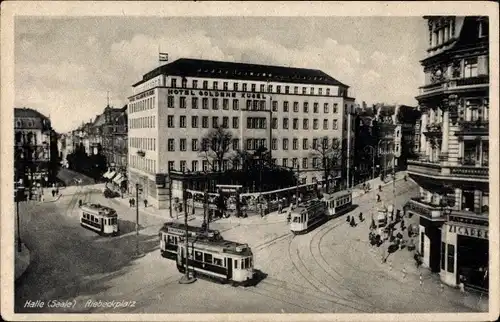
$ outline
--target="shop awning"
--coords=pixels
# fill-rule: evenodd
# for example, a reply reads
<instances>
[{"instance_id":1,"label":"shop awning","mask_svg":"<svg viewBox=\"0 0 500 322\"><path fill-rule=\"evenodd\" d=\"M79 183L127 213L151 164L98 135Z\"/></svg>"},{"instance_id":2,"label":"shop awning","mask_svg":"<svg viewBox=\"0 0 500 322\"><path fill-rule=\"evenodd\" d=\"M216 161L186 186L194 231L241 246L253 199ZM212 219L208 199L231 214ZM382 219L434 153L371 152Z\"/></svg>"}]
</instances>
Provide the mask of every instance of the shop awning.
<instances>
[{"instance_id":1,"label":"shop awning","mask_svg":"<svg viewBox=\"0 0 500 322\"><path fill-rule=\"evenodd\" d=\"M103 174L104 179L105 178L109 178L109 176L111 173L111 172L109 169L107 172Z\"/></svg>"},{"instance_id":2,"label":"shop awning","mask_svg":"<svg viewBox=\"0 0 500 322\"><path fill-rule=\"evenodd\" d=\"M117 183L115 184L120 184L121 180L123 177L121 174L118 174L113 180L113 182Z\"/></svg>"}]
</instances>

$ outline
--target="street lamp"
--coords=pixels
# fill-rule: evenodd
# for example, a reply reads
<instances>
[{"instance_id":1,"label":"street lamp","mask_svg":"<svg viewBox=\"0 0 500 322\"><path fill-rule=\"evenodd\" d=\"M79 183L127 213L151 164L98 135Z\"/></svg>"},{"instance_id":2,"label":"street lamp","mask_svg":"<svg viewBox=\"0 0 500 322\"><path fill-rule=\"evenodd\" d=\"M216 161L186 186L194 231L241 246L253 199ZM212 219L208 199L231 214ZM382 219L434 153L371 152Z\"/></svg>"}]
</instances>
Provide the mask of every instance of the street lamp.
<instances>
[{"instance_id":1,"label":"street lamp","mask_svg":"<svg viewBox=\"0 0 500 322\"><path fill-rule=\"evenodd\" d=\"M183 181L183 201L184 205L185 221L185 263L186 267L185 270L185 274L179 281L180 284L190 284L196 281L196 277L195 279L194 276L189 276L189 271L188 267L189 263L188 255L189 251L188 236L188 221L187 200L187 195L186 186ZM194 242L193 240L193 244L194 246Z\"/></svg>"}]
</instances>

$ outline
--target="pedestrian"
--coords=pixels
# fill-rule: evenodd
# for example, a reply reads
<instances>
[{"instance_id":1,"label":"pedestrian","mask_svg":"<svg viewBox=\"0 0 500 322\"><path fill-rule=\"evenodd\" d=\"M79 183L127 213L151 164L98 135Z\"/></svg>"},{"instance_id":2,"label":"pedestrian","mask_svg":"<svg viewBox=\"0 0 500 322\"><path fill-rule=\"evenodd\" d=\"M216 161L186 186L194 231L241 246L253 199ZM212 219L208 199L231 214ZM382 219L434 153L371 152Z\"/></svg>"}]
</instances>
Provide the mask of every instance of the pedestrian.
<instances>
[{"instance_id":1,"label":"pedestrian","mask_svg":"<svg viewBox=\"0 0 500 322\"><path fill-rule=\"evenodd\" d=\"M404 280L406 277L406 273L407 275L406 270L406 269L404 266L402 271L403 277Z\"/></svg>"},{"instance_id":2,"label":"pedestrian","mask_svg":"<svg viewBox=\"0 0 500 322\"><path fill-rule=\"evenodd\" d=\"M360 222L363 222L364 221L363 217L363 213L361 212L360 211L359 218Z\"/></svg>"},{"instance_id":3,"label":"pedestrian","mask_svg":"<svg viewBox=\"0 0 500 322\"><path fill-rule=\"evenodd\" d=\"M148 199L144 199L144 207L147 208L148 201L146 200Z\"/></svg>"},{"instance_id":4,"label":"pedestrian","mask_svg":"<svg viewBox=\"0 0 500 322\"><path fill-rule=\"evenodd\" d=\"M290 223L291 219L291 213L289 210L287 217L287 222Z\"/></svg>"},{"instance_id":5,"label":"pedestrian","mask_svg":"<svg viewBox=\"0 0 500 322\"><path fill-rule=\"evenodd\" d=\"M350 223L351 227L355 227L356 226L356 222L355 221L354 216L351 217L351 222Z\"/></svg>"},{"instance_id":6,"label":"pedestrian","mask_svg":"<svg viewBox=\"0 0 500 322\"><path fill-rule=\"evenodd\" d=\"M51 189L52 197L55 197L55 191L53 188L52 191Z\"/></svg>"},{"instance_id":7,"label":"pedestrian","mask_svg":"<svg viewBox=\"0 0 500 322\"><path fill-rule=\"evenodd\" d=\"M401 220L401 222L400 227L403 232L405 228L405 225L404 220Z\"/></svg>"},{"instance_id":8,"label":"pedestrian","mask_svg":"<svg viewBox=\"0 0 500 322\"><path fill-rule=\"evenodd\" d=\"M79 207L81 207L83 203L81 199L79 199Z\"/></svg>"},{"instance_id":9,"label":"pedestrian","mask_svg":"<svg viewBox=\"0 0 500 322\"><path fill-rule=\"evenodd\" d=\"M378 187L379 192L383 191L382 190L382 186L380 184Z\"/></svg>"},{"instance_id":10,"label":"pedestrian","mask_svg":"<svg viewBox=\"0 0 500 322\"><path fill-rule=\"evenodd\" d=\"M346 221L350 223L351 219L350 221L350 215L348 215L346 219Z\"/></svg>"},{"instance_id":11,"label":"pedestrian","mask_svg":"<svg viewBox=\"0 0 500 322\"><path fill-rule=\"evenodd\" d=\"M381 200L380 194L377 194L377 202L380 202Z\"/></svg>"},{"instance_id":12,"label":"pedestrian","mask_svg":"<svg viewBox=\"0 0 500 322\"><path fill-rule=\"evenodd\" d=\"M407 180L407 176L405 174L404 179L405 183Z\"/></svg>"},{"instance_id":13,"label":"pedestrian","mask_svg":"<svg viewBox=\"0 0 500 322\"><path fill-rule=\"evenodd\" d=\"M278 214L281 214L282 212L282 203L280 199L278 202Z\"/></svg>"},{"instance_id":14,"label":"pedestrian","mask_svg":"<svg viewBox=\"0 0 500 322\"><path fill-rule=\"evenodd\" d=\"M131 199L132 205L133 208L135 205L135 199L133 198Z\"/></svg>"}]
</instances>

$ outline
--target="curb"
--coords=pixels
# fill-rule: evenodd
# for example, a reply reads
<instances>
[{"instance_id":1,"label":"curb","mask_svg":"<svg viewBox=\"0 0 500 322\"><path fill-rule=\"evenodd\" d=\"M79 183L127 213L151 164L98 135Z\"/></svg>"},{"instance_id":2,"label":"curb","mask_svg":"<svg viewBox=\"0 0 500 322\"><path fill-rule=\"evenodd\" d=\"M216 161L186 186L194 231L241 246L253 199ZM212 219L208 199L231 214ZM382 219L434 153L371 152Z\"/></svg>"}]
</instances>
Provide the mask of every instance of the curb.
<instances>
[{"instance_id":1,"label":"curb","mask_svg":"<svg viewBox=\"0 0 500 322\"><path fill-rule=\"evenodd\" d=\"M22 270L22 271L17 277L15 276L15 281L21 280L20 279L25 273L31 264L31 251L27 246L26 244L22 243L22 247L23 245L27 252L27 255L28 259L27 264ZM14 275L17 275L16 272L13 273L15 273ZM17 251L16 249L15 251ZM15 263L14 264L15 266Z\"/></svg>"}]
</instances>

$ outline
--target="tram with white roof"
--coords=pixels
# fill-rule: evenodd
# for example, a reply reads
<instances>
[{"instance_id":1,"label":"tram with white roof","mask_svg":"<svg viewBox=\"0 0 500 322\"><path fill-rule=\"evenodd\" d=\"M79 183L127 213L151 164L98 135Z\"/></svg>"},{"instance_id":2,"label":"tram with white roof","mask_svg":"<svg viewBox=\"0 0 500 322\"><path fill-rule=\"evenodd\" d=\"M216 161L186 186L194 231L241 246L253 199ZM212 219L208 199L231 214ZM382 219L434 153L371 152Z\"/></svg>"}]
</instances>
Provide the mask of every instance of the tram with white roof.
<instances>
[{"instance_id":1,"label":"tram with white roof","mask_svg":"<svg viewBox=\"0 0 500 322\"><path fill-rule=\"evenodd\" d=\"M196 277L203 277L224 284L229 283L235 286L241 285L246 286L250 285L254 280L254 260L252 250L248 245L222 239L218 239L199 237L188 237L188 261L189 271ZM186 245L184 237L178 245L177 262L177 268L181 273L185 273L186 267Z\"/></svg>"},{"instance_id":2,"label":"tram with white roof","mask_svg":"<svg viewBox=\"0 0 500 322\"><path fill-rule=\"evenodd\" d=\"M159 231L161 256L168 259L176 260L177 256L178 242L179 244L180 239L186 235L186 227L184 223L169 222L164 224L162 228ZM210 230L206 231L204 228L195 226L189 226L188 224L187 228L189 237L205 236L210 238L217 239L222 239L219 231L215 230Z\"/></svg>"},{"instance_id":3,"label":"tram with white roof","mask_svg":"<svg viewBox=\"0 0 500 322\"><path fill-rule=\"evenodd\" d=\"M291 231L295 234L299 234L308 232L312 228L317 225L328 220L328 211L326 203L317 199L313 199L301 204L299 204L296 208L291 210L291 220L290 227Z\"/></svg>"},{"instance_id":4,"label":"tram with white roof","mask_svg":"<svg viewBox=\"0 0 500 322\"><path fill-rule=\"evenodd\" d=\"M113 209L99 204L85 203L80 208L80 222L81 226L87 229L94 231L101 235L108 236L116 236L119 232L118 221L118 217L117 212Z\"/></svg>"}]
</instances>

